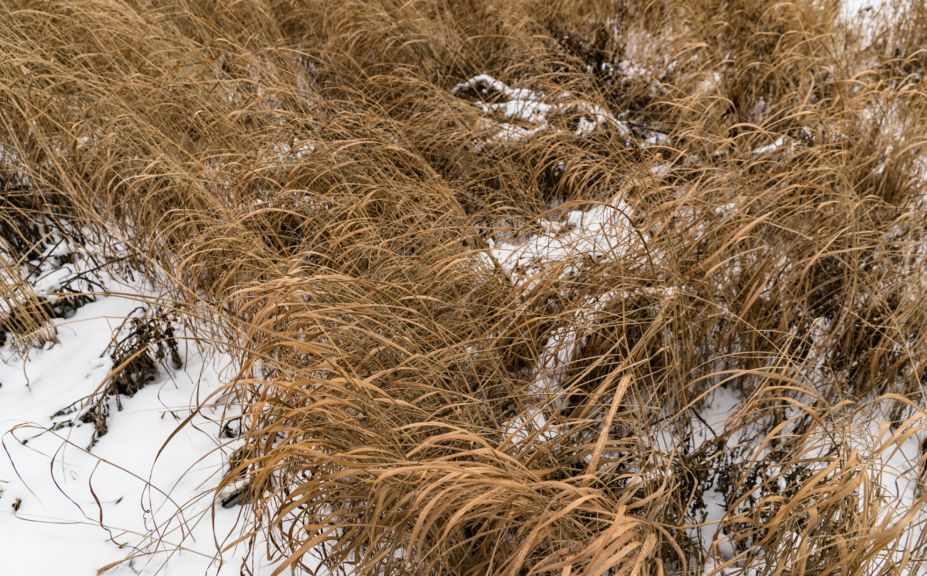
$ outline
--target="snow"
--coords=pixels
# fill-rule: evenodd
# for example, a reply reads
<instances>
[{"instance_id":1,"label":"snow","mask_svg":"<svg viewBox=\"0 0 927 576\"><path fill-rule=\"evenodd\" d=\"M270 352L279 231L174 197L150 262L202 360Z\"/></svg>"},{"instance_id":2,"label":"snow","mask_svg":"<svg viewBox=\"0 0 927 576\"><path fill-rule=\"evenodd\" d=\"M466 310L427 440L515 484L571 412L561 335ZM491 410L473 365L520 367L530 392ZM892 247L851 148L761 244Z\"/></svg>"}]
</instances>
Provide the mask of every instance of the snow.
<instances>
[{"instance_id":1,"label":"snow","mask_svg":"<svg viewBox=\"0 0 927 576\"><path fill-rule=\"evenodd\" d=\"M223 369L231 365L228 358L220 355L209 361L192 345L184 345L185 367L178 371L161 370L158 379L130 398L121 397L122 411L111 410L108 431L88 452L94 426L59 416L53 421L64 426L52 431L52 414L95 392L111 368L111 359L100 356L123 319L140 304L140 292L127 286L121 293L110 293L79 309L72 318L56 321L59 343L21 358L8 345L0 351L0 431L4 453L0 457L0 544L4 576L92 576L105 566L115 564L106 574L185 576L193 574L239 575L245 548L243 544L219 556L216 541L233 541L239 534L236 524L241 510L213 506L210 491L217 484L224 469L229 440L220 439L220 419L223 407L211 402L193 411L223 380ZM255 575L271 573L268 567L256 566ZM188 416L191 422L178 428Z\"/></svg>"},{"instance_id":2,"label":"snow","mask_svg":"<svg viewBox=\"0 0 927 576\"><path fill-rule=\"evenodd\" d=\"M768 153L773 152L781 148L785 142L784 138L780 136L772 143L768 145L762 146L756 149L751 152L755 155L759 155Z\"/></svg>"},{"instance_id":3,"label":"snow","mask_svg":"<svg viewBox=\"0 0 927 576\"><path fill-rule=\"evenodd\" d=\"M537 222L546 232L518 240L489 240L491 259L499 263L514 284L530 289L536 281L536 273L545 269L555 262L579 258L598 260L610 260L621 256L631 249L640 247L640 240L630 220L633 214L632 208L619 197L609 202L596 204L585 210L569 210L562 219L542 219ZM567 274L577 271L571 264L563 273Z\"/></svg>"},{"instance_id":4,"label":"snow","mask_svg":"<svg viewBox=\"0 0 927 576\"><path fill-rule=\"evenodd\" d=\"M885 3L885 0L844 0L844 14L848 16L856 16L868 12L880 10Z\"/></svg>"},{"instance_id":5,"label":"snow","mask_svg":"<svg viewBox=\"0 0 927 576\"><path fill-rule=\"evenodd\" d=\"M641 237L632 224L633 210L622 198L617 196L609 201L587 205L583 209L563 210L556 217L542 218L534 223L545 232L524 237L503 239L488 238L489 250L483 253L485 263L491 267L498 266L517 288L528 294L537 284L542 275L549 275L557 264L562 265L552 273L565 277L578 273L588 261L611 261L642 247ZM615 291L585 297L570 317L553 328L539 352L532 379L526 389L526 412L504 423L506 435L516 447L533 438L545 442L556 437L558 430L550 424L549 414L558 412L566 406L562 383L579 348L587 339L590 326L602 311L619 293Z\"/></svg>"},{"instance_id":6,"label":"snow","mask_svg":"<svg viewBox=\"0 0 927 576\"><path fill-rule=\"evenodd\" d=\"M499 240L490 238L488 242L490 249L485 259L489 265L498 264L514 285L527 293L537 284L541 272L549 271L556 262L566 263L559 272L562 277L578 272L583 262L570 262L575 259L612 260L640 246L639 236L631 224L632 208L617 196L609 202L595 204L585 209L568 210L558 219L541 219L536 223L546 232L519 239ZM506 434L518 445L538 432L540 441L550 440L557 433L550 428L545 411L560 411L563 407L562 382L579 346L585 341L589 325L617 293L609 292L585 298L571 318L553 329L539 354L532 381L528 387L529 418L518 417L506 424Z\"/></svg>"},{"instance_id":7,"label":"snow","mask_svg":"<svg viewBox=\"0 0 927 576\"><path fill-rule=\"evenodd\" d=\"M884 15L886 11L891 10L892 6L888 0L843 0L842 18L849 26L858 28L862 33L863 45L870 45L876 38L876 30L879 17Z\"/></svg>"},{"instance_id":8,"label":"snow","mask_svg":"<svg viewBox=\"0 0 927 576\"><path fill-rule=\"evenodd\" d=\"M863 476L848 498L854 498L860 507L874 496L878 499L875 513L868 518L874 530L890 532L897 529L897 541L876 551L870 562L868 575L882 574L884 566L902 565L904 556L918 550L927 520L927 512L917 504L922 484L921 444L927 436L927 417L921 411L894 430L875 403L846 416L830 419L798 447L809 473L820 473L830 466L837 466L831 475L846 473ZM719 572L713 571L723 562L734 558L734 550L728 537L717 529L727 514L738 512L726 510L725 496L713 484L702 493L705 505L701 518L686 531L701 542L707 560L705 574L761 573L768 568L763 557L738 557L728 568ZM723 413L736 408L741 402L726 392L708 403L707 409L701 412L709 423L724 421ZM793 533L783 540L783 566L787 566L789 554L800 545L818 546L810 541L807 534ZM766 457L767 450L756 450L755 442L748 445L741 465L747 466ZM767 478L776 478L780 491L787 488L787 472L775 465L766 470ZM844 450L834 452L830 431L836 425L843 433ZM921 574L921 568L915 563L898 574Z\"/></svg>"},{"instance_id":9,"label":"snow","mask_svg":"<svg viewBox=\"0 0 927 576\"><path fill-rule=\"evenodd\" d=\"M627 123L616 118L606 109L592 103L575 99L567 92L551 97L542 92L523 88L513 88L487 74L479 74L457 85L451 91L455 96L477 95L473 103L487 116L484 120L484 126L496 130L490 141L505 142L516 142L528 139L546 131L561 132L565 131L551 124L551 120L559 116L571 116L576 118L576 125L572 132L576 137L586 137L601 129L611 126L615 128L621 136L627 138L631 132Z\"/></svg>"},{"instance_id":10,"label":"snow","mask_svg":"<svg viewBox=\"0 0 927 576\"><path fill-rule=\"evenodd\" d=\"M927 436L927 417L920 416L894 432L876 404L828 416L820 428L797 448L810 471L818 471L833 462L828 433L835 430L847 441L847 449L858 455L859 472L867 478L854 490L859 502L868 501L873 493L880 496L874 527L881 529L899 526L897 549L880 549L871 565L875 569L901 560L903 554L916 548L922 540L927 512L916 510L921 485L921 444ZM526 236L501 234L489 239L483 259L506 274L514 286L529 294L542 276L558 275L561 279L577 275L588 262L614 260L643 249L647 236L634 228L632 208L619 196L605 202L570 211L563 206L531 224L541 232ZM525 390L525 409L521 415L505 423L506 435L514 448L530 440L542 443L553 439L561 432L555 424L568 367L587 335L589 326L609 302L622 294L611 291L586 296L577 302L575 312L560 320L547 336ZM681 450L697 451L725 432L729 422L739 429L728 437L724 451L731 467L753 467L767 456L767 450L760 448L766 432L759 422L756 426L741 421L739 412L746 400L741 390L718 377L710 392L693 404L686 447L670 430L653 430L654 458L670 458ZM687 535L703 548L706 574L755 573L766 558L738 554L729 536L719 529L723 521L738 510L728 510L726 494L715 475L701 493L704 505L688 519ZM752 151L756 155L792 150L798 143L780 136L767 145ZM771 463L763 473L782 490L789 488L787 471ZM823 317L814 322L810 336L817 346L828 334ZM737 210L736 202L713 208L721 218ZM782 541L799 545L806 536L796 533ZM814 351L811 356L819 370L824 360ZM787 565L792 557L784 552L781 561ZM725 373L724 365L713 368L719 374ZM643 482L646 472L631 479ZM811 373L809 385L818 382ZM908 520L912 522L903 527L898 523Z\"/></svg>"}]
</instances>

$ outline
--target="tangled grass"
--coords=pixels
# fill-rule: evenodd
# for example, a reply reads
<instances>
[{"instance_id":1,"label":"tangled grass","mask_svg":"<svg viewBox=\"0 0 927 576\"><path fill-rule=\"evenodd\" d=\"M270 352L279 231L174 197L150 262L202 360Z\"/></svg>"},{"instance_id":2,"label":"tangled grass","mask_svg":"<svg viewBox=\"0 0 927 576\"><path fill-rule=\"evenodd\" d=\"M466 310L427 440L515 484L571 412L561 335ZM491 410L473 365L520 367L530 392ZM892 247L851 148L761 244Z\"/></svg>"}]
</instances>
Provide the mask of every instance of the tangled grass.
<instances>
[{"instance_id":1,"label":"tangled grass","mask_svg":"<svg viewBox=\"0 0 927 576\"><path fill-rule=\"evenodd\" d=\"M51 221L104 247L127 242L137 268L172 290L175 309L237 359L240 375L227 385L227 398L244 406L242 444L220 489L235 485L248 512L246 531L280 561L279 572L348 569L359 575L921 574L925 569L923 447L927 434L923 385L927 372L927 235L925 52L927 9L919 2L891 4L867 16L868 33L833 0L654 0L647 2L572 0L243 0L239 2L118 0L9 0L0 7L0 166L5 198L14 191L41 215L27 218L4 203L0 219L5 254L21 251L10 231ZM719 421L705 416L721 397L731 402Z\"/></svg>"}]
</instances>

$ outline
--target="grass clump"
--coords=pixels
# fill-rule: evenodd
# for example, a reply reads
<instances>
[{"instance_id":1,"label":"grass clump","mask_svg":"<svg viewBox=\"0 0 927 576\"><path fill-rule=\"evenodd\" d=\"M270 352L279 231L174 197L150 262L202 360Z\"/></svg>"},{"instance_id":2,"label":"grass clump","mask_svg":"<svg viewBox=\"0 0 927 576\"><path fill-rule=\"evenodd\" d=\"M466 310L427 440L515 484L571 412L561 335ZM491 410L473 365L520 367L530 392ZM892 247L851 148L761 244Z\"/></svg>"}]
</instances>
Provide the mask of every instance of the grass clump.
<instances>
[{"instance_id":1,"label":"grass clump","mask_svg":"<svg viewBox=\"0 0 927 576\"><path fill-rule=\"evenodd\" d=\"M222 486L223 504L247 506L247 530L285 570L351 569L358 574L917 574L924 567L924 397L927 351L923 37L927 15L916 3L889 3L880 11L847 19L837 1L497 2L249 0L221 6L207 2L12 2L0 7L0 25L9 32L0 44L0 145L15 152L15 171L26 189L62 197L83 234L116 251L115 238L127 238L142 271L161 282L210 339L235 355L240 366L226 396L242 404L241 442ZM56 202L39 197L41 215L54 217Z\"/></svg>"}]
</instances>

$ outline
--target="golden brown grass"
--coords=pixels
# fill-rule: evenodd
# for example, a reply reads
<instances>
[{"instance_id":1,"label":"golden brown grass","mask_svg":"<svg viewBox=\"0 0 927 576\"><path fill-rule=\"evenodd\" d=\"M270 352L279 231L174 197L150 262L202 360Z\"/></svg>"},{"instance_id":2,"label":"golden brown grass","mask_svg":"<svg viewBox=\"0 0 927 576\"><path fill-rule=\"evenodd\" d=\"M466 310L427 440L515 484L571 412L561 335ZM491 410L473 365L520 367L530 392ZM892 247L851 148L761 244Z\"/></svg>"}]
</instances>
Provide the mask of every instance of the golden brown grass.
<instances>
[{"instance_id":1,"label":"golden brown grass","mask_svg":"<svg viewBox=\"0 0 927 576\"><path fill-rule=\"evenodd\" d=\"M625 1L253 0L240 1L10 0L0 8L0 146L17 154L3 163L6 184L15 173L43 196L45 214L65 215L104 246L127 238L144 270L168 282L180 306L241 362L227 392L246 407L244 442L224 483L247 479L248 529L262 535L283 570L309 569L320 552L329 570L351 567L358 574L757 574L915 574L924 571L923 490L904 502L880 492L882 446L862 446L863 422L886 421L885 437L900 445L925 436L923 382L927 369L924 29L927 13L916 1L899 18L875 18L873 42L842 22L836 1L682 0ZM628 245L598 260L581 253L516 274L482 258L490 243L529 237L571 209L588 209L617 196L631 208ZM531 139L499 141L486 113L451 88L478 73L576 104ZM560 330L574 335L578 345L557 371L557 383L541 394L533 387L548 341ZM693 438L707 400L721 390L737 398L736 408L704 443ZM707 490L722 494L726 507L715 544L694 541ZM583 138L574 134L582 106L597 105L630 126L630 135L610 123ZM923 453L905 474L919 477Z\"/></svg>"},{"instance_id":2,"label":"golden brown grass","mask_svg":"<svg viewBox=\"0 0 927 576\"><path fill-rule=\"evenodd\" d=\"M40 347L56 340L56 330L50 319L52 307L50 302L38 295L24 272L25 265L30 259L41 258L40 245L49 233L47 224L43 217L46 211L45 203L27 191L9 174L0 171L0 181L3 185L3 195L0 199L0 345L12 339L12 346L23 354L33 347Z\"/></svg>"}]
</instances>

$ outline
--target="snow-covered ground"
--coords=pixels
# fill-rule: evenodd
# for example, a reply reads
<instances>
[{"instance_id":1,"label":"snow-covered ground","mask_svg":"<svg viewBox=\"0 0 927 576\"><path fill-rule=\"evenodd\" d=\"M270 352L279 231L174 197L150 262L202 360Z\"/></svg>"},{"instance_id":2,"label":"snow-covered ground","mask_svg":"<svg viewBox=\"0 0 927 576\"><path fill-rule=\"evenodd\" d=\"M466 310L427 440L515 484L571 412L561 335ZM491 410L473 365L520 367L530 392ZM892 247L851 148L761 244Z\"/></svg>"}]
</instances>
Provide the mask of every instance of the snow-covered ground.
<instances>
[{"instance_id":1,"label":"snow-covered ground","mask_svg":"<svg viewBox=\"0 0 927 576\"><path fill-rule=\"evenodd\" d=\"M844 10L844 13L850 16L856 16L862 13L870 12L881 9L886 2L885 0L844 0L843 6Z\"/></svg>"},{"instance_id":2,"label":"snow-covered ground","mask_svg":"<svg viewBox=\"0 0 927 576\"><path fill-rule=\"evenodd\" d=\"M223 406L208 403L194 413L194 408L219 386L231 362L220 355L207 361L194 345L181 344L184 366L179 370L161 368L156 379L131 397L120 396L121 411L112 397L107 431L88 452L95 427L72 416L52 417L56 412L94 393L113 366L104 352L122 321L141 304L137 290L121 286L122 293L107 294L80 308L72 318L56 321L59 343L21 357L8 344L0 350L0 431L4 453L0 455L0 575L6 576L93 576L106 567L105 574L184 576L206 574L239 575L246 550L243 544L218 555L217 548L234 541L240 534L235 522L243 509L214 506L210 491L220 480L230 440L221 437L219 420ZM269 568L253 567L254 575L270 573ZM66 425L52 431L54 422Z\"/></svg>"}]
</instances>

